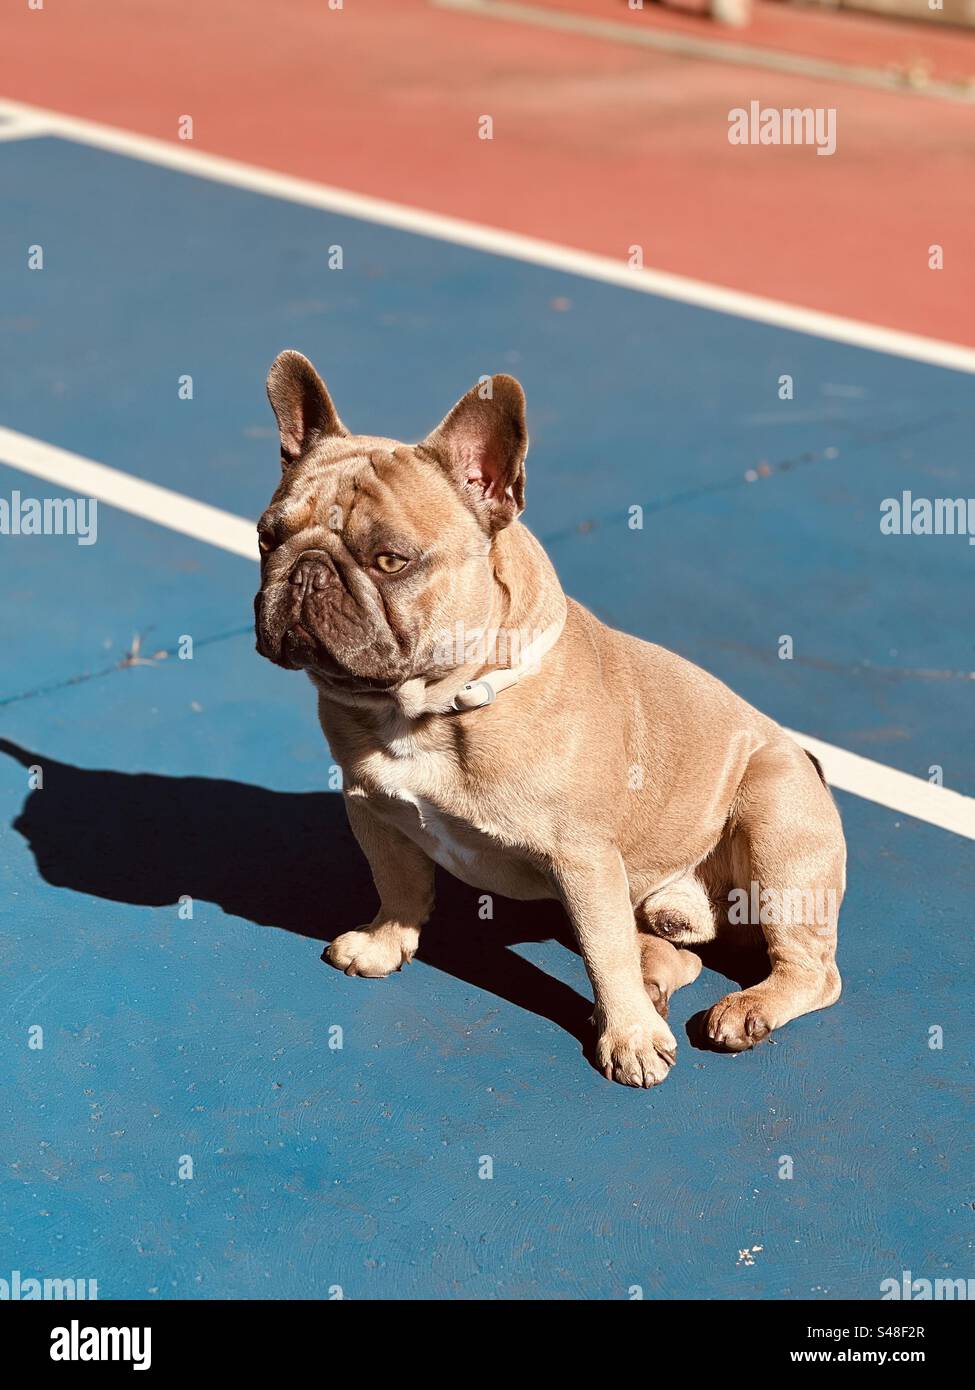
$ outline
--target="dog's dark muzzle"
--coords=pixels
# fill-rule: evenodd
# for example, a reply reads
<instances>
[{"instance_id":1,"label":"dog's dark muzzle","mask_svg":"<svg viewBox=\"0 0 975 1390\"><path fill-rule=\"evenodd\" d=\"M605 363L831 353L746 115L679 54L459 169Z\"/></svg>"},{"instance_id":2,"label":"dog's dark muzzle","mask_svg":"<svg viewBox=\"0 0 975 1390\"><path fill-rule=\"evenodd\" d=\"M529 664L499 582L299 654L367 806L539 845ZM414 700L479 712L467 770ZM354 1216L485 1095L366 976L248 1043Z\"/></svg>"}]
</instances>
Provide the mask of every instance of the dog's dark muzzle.
<instances>
[{"instance_id":1,"label":"dog's dark muzzle","mask_svg":"<svg viewBox=\"0 0 975 1390\"><path fill-rule=\"evenodd\" d=\"M276 664L292 669L313 665L325 669L342 669L333 652L333 646L341 649L342 638L357 628L360 619L356 605L330 557L322 551L311 550L300 553L284 576L264 586L255 598L255 624L258 652Z\"/></svg>"}]
</instances>

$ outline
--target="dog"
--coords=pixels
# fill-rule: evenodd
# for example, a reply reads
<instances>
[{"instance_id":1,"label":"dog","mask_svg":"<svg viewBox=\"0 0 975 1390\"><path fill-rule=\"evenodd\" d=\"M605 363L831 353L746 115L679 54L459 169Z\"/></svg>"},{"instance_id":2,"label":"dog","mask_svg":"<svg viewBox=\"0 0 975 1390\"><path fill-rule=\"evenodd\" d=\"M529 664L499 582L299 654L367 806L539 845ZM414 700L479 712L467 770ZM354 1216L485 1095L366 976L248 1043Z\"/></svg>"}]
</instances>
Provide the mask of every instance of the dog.
<instances>
[{"instance_id":1,"label":"dog","mask_svg":"<svg viewBox=\"0 0 975 1390\"><path fill-rule=\"evenodd\" d=\"M320 724L343 775L348 820L372 870L381 906L372 922L335 937L325 958L347 974L382 978L412 960L433 904L435 863L475 888L524 900L556 898L568 913L594 993L595 1055L606 1078L644 1088L663 1081L675 1061L676 1043L665 1016L671 992L697 978L702 962L691 946L714 940L763 940L771 967L766 980L721 998L704 1016L705 1039L718 1050L744 1051L800 1015L832 1005L842 988L836 962L837 917L845 886L845 844L840 818L817 763L774 723L705 671L663 648L611 629L563 592L547 554L519 519L525 504L526 415L523 388L507 374L481 379L419 445L348 431L312 363L288 350L272 363L266 386L280 434L282 476L258 527L262 582L255 603L257 650L280 667L306 670L317 692Z\"/></svg>"}]
</instances>

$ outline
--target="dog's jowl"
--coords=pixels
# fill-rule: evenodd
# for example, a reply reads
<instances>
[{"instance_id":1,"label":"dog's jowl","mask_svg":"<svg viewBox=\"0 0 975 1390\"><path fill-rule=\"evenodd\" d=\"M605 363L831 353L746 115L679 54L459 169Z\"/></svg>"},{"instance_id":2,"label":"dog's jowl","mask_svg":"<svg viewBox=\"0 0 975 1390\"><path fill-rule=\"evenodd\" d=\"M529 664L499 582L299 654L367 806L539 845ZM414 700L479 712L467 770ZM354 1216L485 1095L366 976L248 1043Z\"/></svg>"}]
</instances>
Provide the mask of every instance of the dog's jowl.
<instances>
[{"instance_id":1,"label":"dog's jowl","mask_svg":"<svg viewBox=\"0 0 975 1390\"><path fill-rule=\"evenodd\" d=\"M564 594L541 546L523 525L527 439L524 392L512 377L497 376L467 393L423 442L413 445L348 431L311 363L287 351L271 367L267 388L280 430L282 477L258 527L263 571L255 608L258 651L283 667L307 671L317 691L321 725L343 773L348 818L372 869L381 904L372 922L335 937L326 958L349 975L384 976L411 960L432 907L435 863L474 887L522 899L557 898L572 922L594 991L597 1059L607 1078L646 1087L663 1080L675 1059L676 1042L665 1020L668 997L701 971L693 946L715 939L765 942L771 970L762 982L717 1001L703 1025L712 1044L733 1051L749 1048L795 1017L833 1003L841 990L835 959L837 916L845 882L845 847L839 816L816 763L774 723L700 669L666 650L609 628Z\"/></svg>"}]
</instances>

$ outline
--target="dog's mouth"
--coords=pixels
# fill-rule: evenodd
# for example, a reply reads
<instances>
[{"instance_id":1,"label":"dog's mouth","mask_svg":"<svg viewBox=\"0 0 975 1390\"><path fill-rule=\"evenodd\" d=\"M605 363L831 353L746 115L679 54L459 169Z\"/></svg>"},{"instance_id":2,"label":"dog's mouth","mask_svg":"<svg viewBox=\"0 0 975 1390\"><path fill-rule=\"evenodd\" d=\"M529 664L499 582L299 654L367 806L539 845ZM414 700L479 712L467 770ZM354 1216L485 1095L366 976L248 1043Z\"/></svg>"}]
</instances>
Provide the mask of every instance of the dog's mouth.
<instances>
[{"instance_id":1,"label":"dog's mouth","mask_svg":"<svg viewBox=\"0 0 975 1390\"><path fill-rule=\"evenodd\" d=\"M338 670L338 665L316 637L299 621L287 627L282 635L279 647L281 662L295 668L301 668L313 664L320 665L326 668L334 667Z\"/></svg>"},{"instance_id":2,"label":"dog's mouth","mask_svg":"<svg viewBox=\"0 0 975 1390\"><path fill-rule=\"evenodd\" d=\"M322 684L350 695L382 695L401 684L402 677L395 675L371 676L349 670L320 638L300 619L290 622L281 633L279 640L274 640L258 616L256 650L268 660L286 670L304 670Z\"/></svg>"},{"instance_id":3,"label":"dog's mouth","mask_svg":"<svg viewBox=\"0 0 975 1390\"><path fill-rule=\"evenodd\" d=\"M299 623L287 629L282 640L282 654L292 667L306 670L324 683L353 693L366 692L382 693L399 683L397 677L370 677L350 671L338 661L334 655Z\"/></svg>"},{"instance_id":4,"label":"dog's mouth","mask_svg":"<svg viewBox=\"0 0 975 1390\"><path fill-rule=\"evenodd\" d=\"M262 589L254 599L256 648L259 654L276 665L289 670L303 669L313 665L338 666L321 643L297 615L293 621L282 621L280 612L275 612Z\"/></svg>"},{"instance_id":5,"label":"dog's mouth","mask_svg":"<svg viewBox=\"0 0 975 1390\"><path fill-rule=\"evenodd\" d=\"M255 597L255 625L257 650L265 658L286 669L313 669L340 680L347 674L347 670L336 654L337 636L326 623L323 631L317 619L323 615L309 601L309 595L305 587L298 589L290 583L261 589Z\"/></svg>"},{"instance_id":6,"label":"dog's mouth","mask_svg":"<svg viewBox=\"0 0 975 1390\"><path fill-rule=\"evenodd\" d=\"M279 640L271 649L263 651L273 662L287 669L309 671L330 684L346 686L351 686L362 680L341 663L330 648L300 620L287 624ZM257 648L261 650L260 640Z\"/></svg>"}]
</instances>

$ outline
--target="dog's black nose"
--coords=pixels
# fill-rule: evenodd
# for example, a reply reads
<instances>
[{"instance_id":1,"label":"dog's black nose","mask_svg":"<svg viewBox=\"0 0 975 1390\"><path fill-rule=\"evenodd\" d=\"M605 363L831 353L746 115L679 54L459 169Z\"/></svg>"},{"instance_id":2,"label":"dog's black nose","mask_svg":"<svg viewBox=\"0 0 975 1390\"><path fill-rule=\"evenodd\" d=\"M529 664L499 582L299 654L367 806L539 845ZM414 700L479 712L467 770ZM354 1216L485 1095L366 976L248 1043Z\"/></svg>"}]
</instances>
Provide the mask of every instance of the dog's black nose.
<instances>
[{"instance_id":1,"label":"dog's black nose","mask_svg":"<svg viewBox=\"0 0 975 1390\"><path fill-rule=\"evenodd\" d=\"M296 562L290 574L290 584L303 589L323 590L329 581L327 562L321 557L314 555L302 555Z\"/></svg>"}]
</instances>

